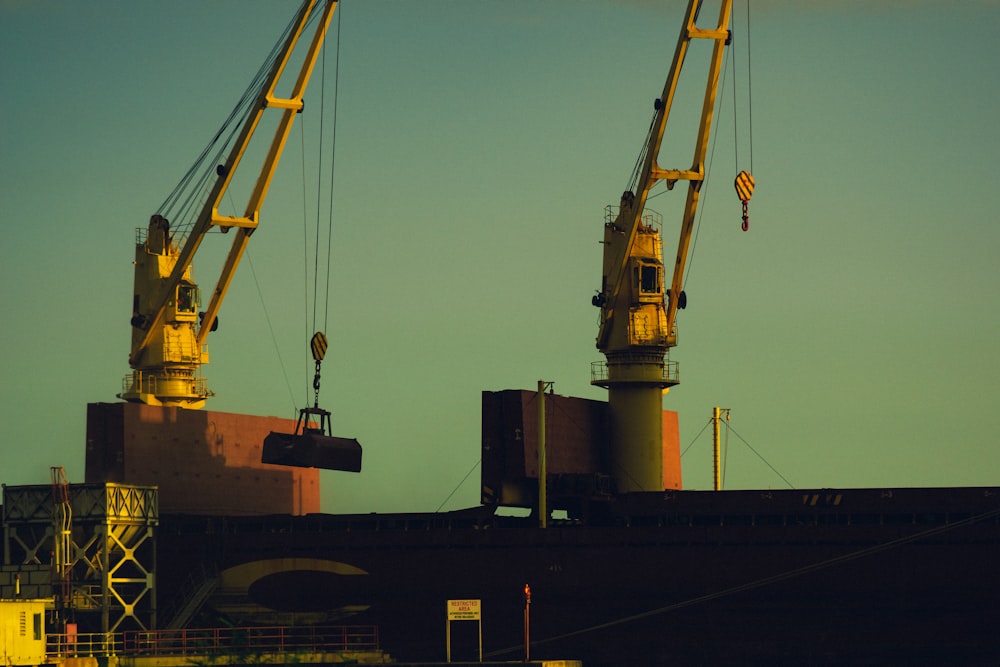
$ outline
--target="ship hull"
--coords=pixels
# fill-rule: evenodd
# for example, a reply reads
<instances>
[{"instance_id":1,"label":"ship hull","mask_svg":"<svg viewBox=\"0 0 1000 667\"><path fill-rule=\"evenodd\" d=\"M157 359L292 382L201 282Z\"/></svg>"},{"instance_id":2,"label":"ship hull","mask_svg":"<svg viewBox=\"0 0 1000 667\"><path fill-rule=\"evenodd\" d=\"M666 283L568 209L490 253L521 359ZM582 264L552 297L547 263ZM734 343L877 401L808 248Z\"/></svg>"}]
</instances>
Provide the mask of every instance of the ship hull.
<instances>
[{"instance_id":1,"label":"ship hull","mask_svg":"<svg viewBox=\"0 0 1000 667\"><path fill-rule=\"evenodd\" d=\"M208 565L224 582L202 610L203 619L215 614L233 622L353 622L378 624L384 650L400 660L441 660L445 654L446 600L481 599L484 651L495 660L524 657L525 584L531 585L530 632L532 658L577 658L591 665L698 664L723 660L740 662L781 661L822 664L943 660L975 663L1000 655L1000 644L988 620L1000 616L1000 522L1000 488L631 493L592 508L587 521L557 521L541 530L533 519L494 516L487 507L448 513L245 517L163 516L158 540L160 591L169 590L190 571ZM452 629L455 659L475 656L475 622L457 622ZM258 574L237 587L226 573L246 572L252 562Z\"/></svg>"}]
</instances>

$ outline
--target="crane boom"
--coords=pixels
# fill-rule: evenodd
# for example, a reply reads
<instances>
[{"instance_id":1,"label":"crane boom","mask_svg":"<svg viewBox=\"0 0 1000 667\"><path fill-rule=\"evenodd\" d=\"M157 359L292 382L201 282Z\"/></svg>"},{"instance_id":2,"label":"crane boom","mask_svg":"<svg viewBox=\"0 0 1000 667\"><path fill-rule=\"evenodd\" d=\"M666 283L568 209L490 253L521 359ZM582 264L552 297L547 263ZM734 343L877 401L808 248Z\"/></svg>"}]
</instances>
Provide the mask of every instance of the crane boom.
<instances>
[{"instance_id":1,"label":"crane boom","mask_svg":"<svg viewBox=\"0 0 1000 667\"><path fill-rule=\"evenodd\" d=\"M614 224L616 232L625 234L624 243L605 244L606 254L611 253L612 276L602 291L605 304L614 303L625 282L625 274L641 222L649 192L658 181L664 180L670 190L679 179L690 183L683 213L670 294L679 295L700 191L705 174L705 161L724 48L731 36L728 29L732 0L724 0L721 5L718 26L712 30L698 29L696 22L702 0L690 0L684 21L661 97L657 100L655 117L643 151L644 161L636 193L627 193ZM715 40L691 169L664 169L658 166L657 159L675 96L678 81L691 40L697 38ZM668 299L666 310L667 335L671 347L677 342L673 331L679 298ZM612 317L602 317L597 346L603 350L607 343ZM610 309L605 308L605 314L610 315Z\"/></svg>"},{"instance_id":2,"label":"crane boom","mask_svg":"<svg viewBox=\"0 0 1000 667\"><path fill-rule=\"evenodd\" d=\"M251 236L259 224L260 212L296 115L304 108L303 97L337 4L337 0L305 0L295 16L290 30L225 161L217 169L218 176L182 248L178 249L170 230L170 223L159 214L152 216L146 236L137 238L135 289L132 320L133 334L129 363L133 370L125 379L121 399L152 404L201 408L210 394L199 372L201 365L208 363L206 338L217 322L218 312ZM281 113L275 132L242 216L228 216L219 213L219 206L265 113L270 108ZM235 235L206 309L198 313L199 292L191 277L192 262L205 236L214 226L226 233L235 228ZM289 97L279 97L275 92L294 51L318 6L322 7L319 20Z\"/></svg>"},{"instance_id":3,"label":"crane boom","mask_svg":"<svg viewBox=\"0 0 1000 667\"><path fill-rule=\"evenodd\" d=\"M611 448L619 491L650 491L663 490L662 427L662 394L677 383L676 365L666 360L666 354L677 342L675 321L678 308L684 308L683 279L701 187L705 177L705 161L724 51L730 39L729 24L733 0L721 0L716 27L705 30L697 26L702 0L690 0L661 97L656 101L654 118L639 160L642 164L634 190L624 192L616 214L609 209L605 223L602 287L592 302L601 309L597 346L607 359L592 369L592 384L608 388L611 417ZM687 169L664 169L659 166L658 157L682 68L693 39L713 40L713 45L691 167ZM664 271L658 215L645 209L650 190L661 179L671 190L678 180L689 181L669 291L664 291Z\"/></svg>"}]
</instances>

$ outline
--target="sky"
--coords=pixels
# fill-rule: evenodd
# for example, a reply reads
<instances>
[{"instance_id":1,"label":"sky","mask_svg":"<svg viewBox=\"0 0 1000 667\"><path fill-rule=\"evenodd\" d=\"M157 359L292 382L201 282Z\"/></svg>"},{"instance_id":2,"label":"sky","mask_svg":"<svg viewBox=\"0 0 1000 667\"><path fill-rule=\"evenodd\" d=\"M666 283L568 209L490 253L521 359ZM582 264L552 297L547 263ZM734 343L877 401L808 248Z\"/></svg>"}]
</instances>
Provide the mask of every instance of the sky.
<instances>
[{"instance_id":1,"label":"sky","mask_svg":"<svg viewBox=\"0 0 1000 667\"><path fill-rule=\"evenodd\" d=\"M570 0L344 1L338 9L323 66L318 66L244 261L209 340L210 410L290 417L312 397L307 340L320 321L330 340L319 402L333 413L334 434L359 439L365 451L363 473L322 472L324 512L455 510L478 503L481 391L535 388L538 380L553 382L555 394L604 399L604 390L589 385L598 317L589 299L600 286L604 208L625 190L671 59L683 12L682 2ZM758 0L735 0L733 60L726 68L687 280L688 307L678 316L680 379L663 404L679 413L685 489L712 488L710 417L714 405L732 410L725 451L725 489L1000 485L999 269L1000 219L996 164L1000 149L1000 2L976 0L961 3ZM225 118L297 7L295 0L122 1L0 0L0 303L7 318L0 330L0 481L9 485L47 483L50 466L63 466L70 482L83 482L86 404L115 401L128 366L134 239ZM693 48L659 159L663 167L690 167L705 53ZM683 182L671 193L658 186L648 205L664 216L664 246L670 265L685 193ZM315 312L311 281L317 219L323 231L332 219L329 292L323 262ZM740 169L752 169L757 183L746 233L731 180ZM194 263L205 290L228 239L211 237ZM322 145L333 155L333 213L326 209L330 167L317 167Z\"/></svg>"}]
</instances>

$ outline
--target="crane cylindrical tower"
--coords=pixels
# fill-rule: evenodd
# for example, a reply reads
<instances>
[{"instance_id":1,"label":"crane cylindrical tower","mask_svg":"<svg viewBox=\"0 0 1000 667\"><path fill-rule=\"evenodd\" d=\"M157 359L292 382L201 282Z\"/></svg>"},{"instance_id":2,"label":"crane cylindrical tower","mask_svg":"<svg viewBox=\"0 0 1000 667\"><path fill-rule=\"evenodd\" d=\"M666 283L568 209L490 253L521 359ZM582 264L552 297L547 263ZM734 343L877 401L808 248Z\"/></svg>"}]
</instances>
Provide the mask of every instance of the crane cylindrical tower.
<instances>
[{"instance_id":1,"label":"crane cylindrical tower","mask_svg":"<svg viewBox=\"0 0 1000 667\"><path fill-rule=\"evenodd\" d=\"M608 388L612 469L619 491L655 491L664 489L662 394L678 382L676 365L666 358L670 338L667 326L659 215L648 209L643 216L628 254L626 278L620 288L602 308L602 328L606 342L602 350L607 360L592 367L592 383ZM625 196L616 215L612 206L606 210L605 231L605 281L613 266L612 261L626 240L619 224L623 215L628 216L632 198Z\"/></svg>"}]
</instances>

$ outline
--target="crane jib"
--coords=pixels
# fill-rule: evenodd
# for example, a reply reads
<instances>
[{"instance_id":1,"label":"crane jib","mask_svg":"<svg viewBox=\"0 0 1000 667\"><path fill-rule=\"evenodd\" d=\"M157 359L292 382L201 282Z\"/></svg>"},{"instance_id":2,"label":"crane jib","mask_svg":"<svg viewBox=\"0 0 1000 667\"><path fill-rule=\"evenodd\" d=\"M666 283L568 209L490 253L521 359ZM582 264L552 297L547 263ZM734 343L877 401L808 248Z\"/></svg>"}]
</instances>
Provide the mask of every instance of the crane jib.
<instances>
[{"instance_id":1,"label":"crane jib","mask_svg":"<svg viewBox=\"0 0 1000 667\"><path fill-rule=\"evenodd\" d=\"M129 361L132 371L125 379L123 392L118 396L126 400L158 405L200 408L211 394L200 374L201 365L208 363L206 339L217 319L219 309L246 248L250 236L259 224L259 214L294 120L303 107L302 99L337 5L336 0L304 0L274 56L267 60L260 79L255 79L247 93L257 102L248 105L242 127L230 146L228 156L214 171L217 178L185 241L177 238L159 247L137 242L136 263L137 268L132 315L132 343ZM223 216L218 210L262 117L269 108L280 116L266 156L257 174L256 183L241 215ZM197 286L191 277L192 262L204 237L214 227L236 231L218 279L202 312L179 307L181 293L197 295ZM298 70L289 97L276 97L275 90L307 25L315 27L303 61L291 68Z\"/></svg>"}]
</instances>

